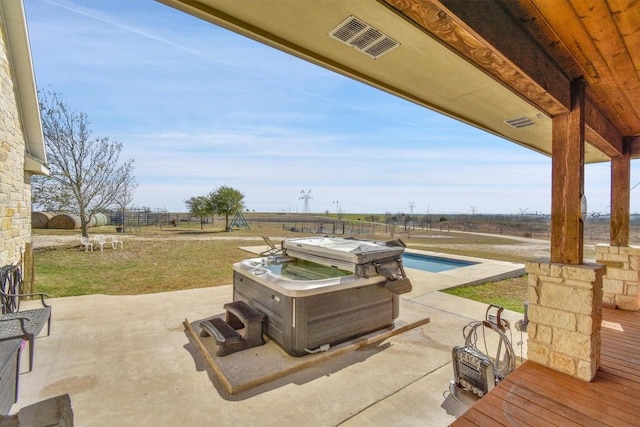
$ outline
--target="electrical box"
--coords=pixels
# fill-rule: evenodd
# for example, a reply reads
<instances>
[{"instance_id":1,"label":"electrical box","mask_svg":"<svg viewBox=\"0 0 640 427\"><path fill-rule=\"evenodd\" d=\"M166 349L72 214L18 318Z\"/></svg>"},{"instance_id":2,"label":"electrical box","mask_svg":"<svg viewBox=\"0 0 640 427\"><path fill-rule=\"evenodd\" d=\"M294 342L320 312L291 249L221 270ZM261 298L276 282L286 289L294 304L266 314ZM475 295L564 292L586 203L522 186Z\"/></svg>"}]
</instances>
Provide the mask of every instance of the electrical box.
<instances>
[{"instance_id":1,"label":"electrical box","mask_svg":"<svg viewBox=\"0 0 640 427\"><path fill-rule=\"evenodd\" d=\"M454 382L463 389L468 390L481 397L495 387L494 365L489 357L469 347L463 346L455 346L452 351L452 358L454 373Z\"/></svg>"}]
</instances>

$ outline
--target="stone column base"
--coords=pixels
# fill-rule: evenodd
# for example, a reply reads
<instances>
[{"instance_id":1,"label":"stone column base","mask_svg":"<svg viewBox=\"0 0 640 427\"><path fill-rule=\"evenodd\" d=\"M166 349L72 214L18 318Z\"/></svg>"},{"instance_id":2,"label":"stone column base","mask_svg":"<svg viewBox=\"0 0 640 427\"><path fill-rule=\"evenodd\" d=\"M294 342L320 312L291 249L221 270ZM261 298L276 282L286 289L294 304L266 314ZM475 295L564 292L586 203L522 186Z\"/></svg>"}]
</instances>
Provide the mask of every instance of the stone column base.
<instances>
[{"instance_id":1,"label":"stone column base","mask_svg":"<svg viewBox=\"0 0 640 427\"><path fill-rule=\"evenodd\" d=\"M571 265L553 264L546 260L538 260L525 263L528 276L529 321L528 330L528 359L586 381L591 381L600 365L600 349L601 345L600 330L602 319L602 279L606 270L605 266L597 264Z\"/></svg>"},{"instance_id":2,"label":"stone column base","mask_svg":"<svg viewBox=\"0 0 640 427\"><path fill-rule=\"evenodd\" d=\"M626 247L616 246L611 246L607 244L599 244L595 246L596 252L596 261L606 266L606 274L603 279L603 305L626 310L636 311L640 310L640 247L636 247L630 246Z\"/></svg>"}]
</instances>

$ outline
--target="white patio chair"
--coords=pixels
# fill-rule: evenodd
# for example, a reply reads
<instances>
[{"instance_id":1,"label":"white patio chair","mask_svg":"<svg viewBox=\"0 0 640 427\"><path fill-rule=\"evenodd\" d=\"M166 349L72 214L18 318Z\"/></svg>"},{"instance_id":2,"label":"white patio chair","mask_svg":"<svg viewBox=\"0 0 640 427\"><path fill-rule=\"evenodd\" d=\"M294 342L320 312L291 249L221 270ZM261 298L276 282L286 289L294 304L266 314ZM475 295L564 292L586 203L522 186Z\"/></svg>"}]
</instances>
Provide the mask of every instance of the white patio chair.
<instances>
[{"instance_id":1,"label":"white patio chair","mask_svg":"<svg viewBox=\"0 0 640 427\"><path fill-rule=\"evenodd\" d=\"M100 246L100 250L103 251L104 247L104 246L107 242L105 236L101 235L95 235L93 238L94 242L98 245Z\"/></svg>"},{"instance_id":2,"label":"white patio chair","mask_svg":"<svg viewBox=\"0 0 640 427\"><path fill-rule=\"evenodd\" d=\"M89 240L87 237L82 236L80 239L81 246L84 247L85 251L89 251L89 248L92 252L93 250L93 245Z\"/></svg>"},{"instance_id":3,"label":"white patio chair","mask_svg":"<svg viewBox=\"0 0 640 427\"><path fill-rule=\"evenodd\" d=\"M110 236L110 242L113 249L116 249L120 244L120 248L123 248L123 239L118 236Z\"/></svg>"}]
</instances>

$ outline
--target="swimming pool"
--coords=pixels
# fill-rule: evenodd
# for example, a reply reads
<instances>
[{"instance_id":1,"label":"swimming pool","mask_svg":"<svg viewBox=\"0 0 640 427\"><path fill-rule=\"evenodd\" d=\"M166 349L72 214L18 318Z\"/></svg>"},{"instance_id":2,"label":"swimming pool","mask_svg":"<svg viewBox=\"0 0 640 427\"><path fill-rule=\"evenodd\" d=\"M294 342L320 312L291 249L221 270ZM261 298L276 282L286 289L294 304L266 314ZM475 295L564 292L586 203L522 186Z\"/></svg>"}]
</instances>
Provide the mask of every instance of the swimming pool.
<instances>
[{"instance_id":1,"label":"swimming pool","mask_svg":"<svg viewBox=\"0 0 640 427\"><path fill-rule=\"evenodd\" d=\"M404 267L431 272L441 272L458 268L477 264L476 262L466 261L432 256L408 253L403 253L403 263Z\"/></svg>"}]
</instances>

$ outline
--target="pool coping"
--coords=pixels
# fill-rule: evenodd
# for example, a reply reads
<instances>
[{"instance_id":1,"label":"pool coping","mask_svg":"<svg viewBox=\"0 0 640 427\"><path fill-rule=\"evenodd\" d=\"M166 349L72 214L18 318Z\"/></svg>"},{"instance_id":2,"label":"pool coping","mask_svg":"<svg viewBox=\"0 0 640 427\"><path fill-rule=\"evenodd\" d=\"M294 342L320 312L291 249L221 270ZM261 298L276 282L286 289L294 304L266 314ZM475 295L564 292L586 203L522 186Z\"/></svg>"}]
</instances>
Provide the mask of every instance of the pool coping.
<instances>
[{"instance_id":1,"label":"pool coping","mask_svg":"<svg viewBox=\"0 0 640 427\"><path fill-rule=\"evenodd\" d=\"M413 249L406 249L407 253L416 254L462 261L472 262L476 264L456 268L436 273L409 268L405 268L407 275L411 281L414 288L411 293L402 296L408 299L413 299L434 291L457 287L501 280L512 277L518 277L525 274L524 264L487 259L483 258L449 254L445 253Z\"/></svg>"}]
</instances>

